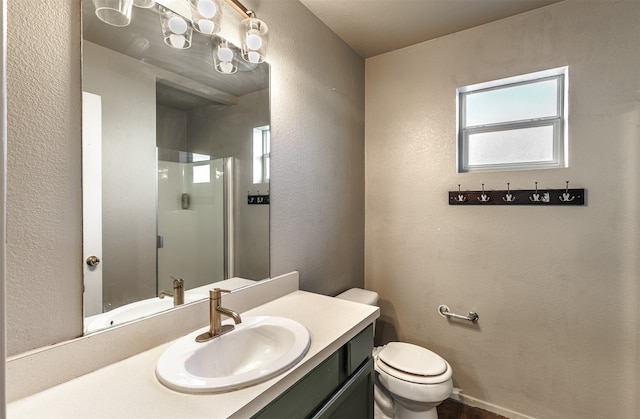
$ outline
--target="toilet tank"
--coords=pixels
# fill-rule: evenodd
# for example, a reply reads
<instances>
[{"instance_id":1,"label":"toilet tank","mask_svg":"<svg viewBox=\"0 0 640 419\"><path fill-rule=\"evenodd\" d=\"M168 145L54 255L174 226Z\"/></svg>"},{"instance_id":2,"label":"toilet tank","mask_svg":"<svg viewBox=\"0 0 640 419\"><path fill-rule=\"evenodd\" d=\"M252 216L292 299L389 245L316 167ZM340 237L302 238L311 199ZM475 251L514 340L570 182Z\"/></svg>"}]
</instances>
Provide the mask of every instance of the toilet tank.
<instances>
[{"instance_id":1,"label":"toilet tank","mask_svg":"<svg viewBox=\"0 0 640 419\"><path fill-rule=\"evenodd\" d=\"M334 297L354 302L370 305L377 306L379 295L375 292L359 288L352 288Z\"/></svg>"}]
</instances>

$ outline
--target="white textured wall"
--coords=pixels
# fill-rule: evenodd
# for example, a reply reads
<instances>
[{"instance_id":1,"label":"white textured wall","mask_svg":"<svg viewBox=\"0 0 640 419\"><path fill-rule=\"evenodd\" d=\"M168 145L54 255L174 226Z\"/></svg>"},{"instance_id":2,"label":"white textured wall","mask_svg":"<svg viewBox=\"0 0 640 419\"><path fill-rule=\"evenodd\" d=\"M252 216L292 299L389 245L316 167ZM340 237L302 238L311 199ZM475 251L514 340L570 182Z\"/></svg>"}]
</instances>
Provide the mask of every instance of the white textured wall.
<instances>
[{"instance_id":1,"label":"white textured wall","mask_svg":"<svg viewBox=\"0 0 640 419\"><path fill-rule=\"evenodd\" d=\"M380 338L387 340L396 338L427 346L447 359L453 366L455 384L465 395L523 414L543 418L638 418L639 366L639 200L640 3L636 1L569 1L366 60L366 240L365 285L381 294ZM456 174L455 87L565 65L569 66L569 168L532 171ZM535 180L543 188L562 188L568 179L573 187L586 187L588 206L567 208L448 206L447 191L458 188L478 190L484 182L486 189L533 188ZM445 320L436 313L440 303L463 315L474 310L481 316L477 327Z\"/></svg>"},{"instance_id":2,"label":"white textured wall","mask_svg":"<svg viewBox=\"0 0 640 419\"><path fill-rule=\"evenodd\" d=\"M7 285L7 342L9 355L82 335L81 186L81 111L79 2L52 2L33 0L26 1L10 0L8 4L8 61L7 65L8 111ZM46 28L46 32L56 36L43 36L43 32L33 28Z\"/></svg>"},{"instance_id":3,"label":"white textured wall","mask_svg":"<svg viewBox=\"0 0 640 419\"><path fill-rule=\"evenodd\" d=\"M72 338L82 333L81 187L80 170L81 155L80 10L78 1L10 0L9 5L9 103L8 307L8 351L13 354ZM246 1L270 27L272 134L271 277L294 270L300 270L302 288L329 294L363 284L364 260L364 61L296 0ZM34 28L44 28L57 36L45 36Z\"/></svg>"}]
</instances>

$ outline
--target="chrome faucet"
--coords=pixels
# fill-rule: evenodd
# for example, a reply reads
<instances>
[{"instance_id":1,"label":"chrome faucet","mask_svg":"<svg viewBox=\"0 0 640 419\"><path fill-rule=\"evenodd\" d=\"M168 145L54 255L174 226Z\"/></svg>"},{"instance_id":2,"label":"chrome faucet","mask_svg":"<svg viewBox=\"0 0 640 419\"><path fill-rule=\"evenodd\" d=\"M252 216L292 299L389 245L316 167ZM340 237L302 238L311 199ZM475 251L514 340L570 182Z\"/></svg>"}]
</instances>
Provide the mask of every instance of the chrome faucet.
<instances>
[{"instance_id":1,"label":"chrome faucet","mask_svg":"<svg viewBox=\"0 0 640 419\"><path fill-rule=\"evenodd\" d=\"M173 282L173 292L165 291L164 290L159 293L158 298L162 299L166 296L173 297L174 306L176 306L184 304L184 281L183 279L172 276Z\"/></svg>"},{"instance_id":2,"label":"chrome faucet","mask_svg":"<svg viewBox=\"0 0 640 419\"><path fill-rule=\"evenodd\" d=\"M209 331L199 335L196 338L196 342L205 342L222 335L233 330L236 326L232 325L222 325L220 315L223 314L233 318L235 324L241 323L240 315L234 311L221 307L221 303L222 293L228 293L232 291L215 288L210 291L210 326Z\"/></svg>"}]
</instances>

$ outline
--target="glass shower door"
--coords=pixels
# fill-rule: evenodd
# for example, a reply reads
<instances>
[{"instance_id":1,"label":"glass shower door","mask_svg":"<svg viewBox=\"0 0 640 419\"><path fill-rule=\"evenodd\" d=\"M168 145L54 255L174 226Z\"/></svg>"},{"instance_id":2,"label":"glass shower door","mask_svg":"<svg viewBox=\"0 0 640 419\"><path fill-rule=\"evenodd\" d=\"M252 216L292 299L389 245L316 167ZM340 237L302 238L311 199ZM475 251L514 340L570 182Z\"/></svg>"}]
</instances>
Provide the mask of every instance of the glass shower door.
<instances>
[{"instance_id":1,"label":"glass shower door","mask_svg":"<svg viewBox=\"0 0 640 419\"><path fill-rule=\"evenodd\" d=\"M225 279L225 224L224 181L224 159L210 160L209 156L158 148L158 199L157 222L158 239L157 262L157 280L158 290L172 290L172 276L183 278L187 289L205 285Z\"/></svg>"}]
</instances>

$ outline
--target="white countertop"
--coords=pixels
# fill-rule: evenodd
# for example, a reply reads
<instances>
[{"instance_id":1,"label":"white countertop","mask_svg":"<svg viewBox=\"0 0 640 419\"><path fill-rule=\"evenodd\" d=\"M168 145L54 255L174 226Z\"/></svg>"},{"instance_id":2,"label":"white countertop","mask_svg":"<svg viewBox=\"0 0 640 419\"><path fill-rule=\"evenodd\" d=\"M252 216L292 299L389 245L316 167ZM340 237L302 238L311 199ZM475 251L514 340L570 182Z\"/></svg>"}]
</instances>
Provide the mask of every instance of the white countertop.
<instances>
[{"instance_id":1,"label":"white countertop","mask_svg":"<svg viewBox=\"0 0 640 419\"><path fill-rule=\"evenodd\" d=\"M214 394L183 394L170 390L158 382L155 376L156 361L170 343L152 349L36 394L7 404L8 418L170 418L225 418L229 417L246 418L257 412L376 319L379 315L379 308L302 291L296 291L242 313L242 316L270 315L291 318L303 324L310 331L311 341L309 350L301 362L293 368L274 378L262 383L236 391Z\"/></svg>"}]
</instances>

